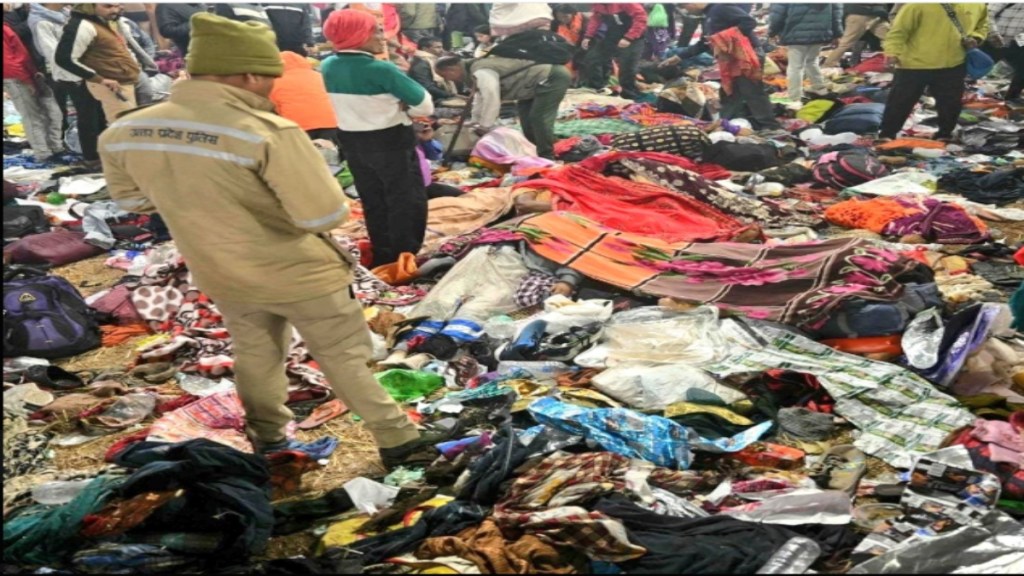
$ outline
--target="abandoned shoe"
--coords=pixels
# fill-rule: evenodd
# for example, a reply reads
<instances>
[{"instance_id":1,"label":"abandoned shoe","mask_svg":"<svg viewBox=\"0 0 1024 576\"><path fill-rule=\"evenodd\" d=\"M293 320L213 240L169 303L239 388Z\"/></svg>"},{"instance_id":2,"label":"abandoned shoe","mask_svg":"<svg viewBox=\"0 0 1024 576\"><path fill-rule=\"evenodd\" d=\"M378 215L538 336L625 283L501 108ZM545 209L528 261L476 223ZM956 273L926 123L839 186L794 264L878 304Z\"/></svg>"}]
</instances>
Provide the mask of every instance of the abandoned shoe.
<instances>
[{"instance_id":1,"label":"abandoned shoe","mask_svg":"<svg viewBox=\"0 0 1024 576\"><path fill-rule=\"evenodd\" d=\"M411 466L415 465L426 466L433 462L437 457L439 453L434 445L451 439L455 434L455 430L449 431L422 432L420 438L395 447L379 449L379 454L384 467L389 471L401 466Z\"/></svg>"}]
</instances>

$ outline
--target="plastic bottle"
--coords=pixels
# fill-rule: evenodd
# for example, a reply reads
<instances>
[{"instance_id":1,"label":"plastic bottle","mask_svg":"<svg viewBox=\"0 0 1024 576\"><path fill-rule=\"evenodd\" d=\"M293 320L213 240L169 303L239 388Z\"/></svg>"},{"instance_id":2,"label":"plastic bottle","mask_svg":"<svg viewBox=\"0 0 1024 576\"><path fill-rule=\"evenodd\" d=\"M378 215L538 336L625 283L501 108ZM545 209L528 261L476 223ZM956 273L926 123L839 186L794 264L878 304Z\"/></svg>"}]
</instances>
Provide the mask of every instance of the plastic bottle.
<instances>
[{"instance_id":1,"label":"plastic bottle","mask_svg":"<svg viewBox=\"0 0 1024 576\"><path fill-rule=\"evenodd\" d=\"M76 497L87 485L91 483L91 480L80 480L76 481L59 481L49 482L33 487L31 493L33 498L37 503L47 505L60 505L68 503Z\"/></svg>"},{"instance_id":2,"label":"plastic bottle","mask_svg":"<svg viewBox=\"0 0 1024 576\"><path fill-rule=\"evenodd\" d=\"M800 536L796 536L787 541L757 572L757 574L803 574L814 563L821 554L820 546L813 540Z\"/></svg>"},{"instance_id":3,"label":"plastic bottle","mask_svg":"<svg viewBox=\"0 0 1024 576\"><path fill-rule=\"evenodd\" d=\"M191 374L184 374L179 372L174 376L178 383L179 387L190 394L204 397L219 392L229 390L233 384L229 381L225 380L215 381L204 377Z\"/></svg>"}]
</instances>

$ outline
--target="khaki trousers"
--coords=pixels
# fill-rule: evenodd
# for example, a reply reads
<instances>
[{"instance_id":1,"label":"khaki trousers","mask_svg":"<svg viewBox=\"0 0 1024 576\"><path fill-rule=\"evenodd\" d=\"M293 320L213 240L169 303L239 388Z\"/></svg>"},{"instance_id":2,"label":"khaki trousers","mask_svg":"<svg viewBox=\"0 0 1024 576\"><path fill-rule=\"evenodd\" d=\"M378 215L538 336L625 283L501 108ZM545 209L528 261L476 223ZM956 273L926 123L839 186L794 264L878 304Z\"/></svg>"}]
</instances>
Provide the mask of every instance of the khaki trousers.
<instances>
[{"instance_id":1,"label":"khaki trousers","mask_svg":"<svg viewBox=\"0 0 1024 576\"><path fill-rule=\"evenodd\" d=\"M852 14L846 16L844 21L845 31L836 48L829 54L824 62L824 67L834 67L839 65L842 56L848 50L868 31L883 41L890 28L890 23L879 17Z\"/></svg>"},{"instance_id":2,"label":"khaki trousers","mask_svg":"<svg viewBox=\"0 0 1024 576\"><path fill-rule=\"evenodd\" d=\"M273 443L285 439L285 427L295 416L286 406L288 382L284 366L289 353L294 325L330 383L336 397L362 418L380 448L392 448L420 438L417 428L376 380L366 365L373 348L360 304L351 297L347 287L330 295L306 301L283 304L257 304L217 301L217 306L233 339L236 387L245 409L249 434L263 443Z\"/></svg>"},{"instance_id":3,"label":"khaki trousers","mask_svg":"<svg viewBox=\"0 0 1024 576\"><path fill-rule=\"evenodd\" d=\"M125 100L119 99L115 93L105 86L96 83L86 82L85 84L90 93L101 105L108 124L114 122L119 114L137 107L135 95L135 85L121 83L121 93Z\"/></svg>"}]
</instances>

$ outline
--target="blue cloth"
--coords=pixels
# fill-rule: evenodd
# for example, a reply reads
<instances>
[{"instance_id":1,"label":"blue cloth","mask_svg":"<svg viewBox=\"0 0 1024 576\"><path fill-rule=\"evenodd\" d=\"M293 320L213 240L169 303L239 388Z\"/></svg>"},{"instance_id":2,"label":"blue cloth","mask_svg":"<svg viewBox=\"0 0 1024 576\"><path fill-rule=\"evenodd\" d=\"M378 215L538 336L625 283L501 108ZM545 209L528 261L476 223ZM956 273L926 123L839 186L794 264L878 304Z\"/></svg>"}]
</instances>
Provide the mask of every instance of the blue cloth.
<instances>
[{"instance_id":1,"label":"blue cloth","mask_svg":"<svg viewBox=\"0 0 1024 576\"><path fill-rule=\"evenodd\" d=\"M318 439L312 442L306 443L295 440L290 441L288 449L304 452L314 459L319 460L328 458L336 449L339 444L339 439L332 437L326 436Z\"/></svg>"},{"instance_id":2,"label":"blue cloth","mask_svg":"<svg viewBox=\"0 0 1024 576\"><path fill-rule=\"evenodd\" d=\"M716 453L740 451L759 439L772 427L772 421L767 421L747 429L730 438L710 439L702 438L693 430L664 417L644 414L624 408L588 409L560 402L548 396L535 402L528 408L535 420L540 423L573 435L582 436L597 443L607 450L629 457L647 460L657 465L670 468L687 469L692 461L691 449Z\"/></svg>"},{"instance_id":3,"label":"blue cloth","mask_svg":"<svg viewBox=\"0 0 1024 576\"><path fill-rule=\"evenodd\" d=\"M693 431L669 419L658 416L647 416L632 410L620 408L606 409L588 409L560 402L548 396L530 404L529 411L537 422L592 440L605 449L628 457L646 460L663 467L678 469L688 469L692 461L691 443L698 438Z\"/></svg>"},{"instance_id":4,"label":"blue cloth","mask_svg":"<svg viewBox=\"0 0 1024 576\"><path fill-rule=\"evenodd\" d=\"M442 143L435 139L424 142L420 142L419 146L427 160L436 161L441 159L444 151Z\"/></svg>"}]
</instances>

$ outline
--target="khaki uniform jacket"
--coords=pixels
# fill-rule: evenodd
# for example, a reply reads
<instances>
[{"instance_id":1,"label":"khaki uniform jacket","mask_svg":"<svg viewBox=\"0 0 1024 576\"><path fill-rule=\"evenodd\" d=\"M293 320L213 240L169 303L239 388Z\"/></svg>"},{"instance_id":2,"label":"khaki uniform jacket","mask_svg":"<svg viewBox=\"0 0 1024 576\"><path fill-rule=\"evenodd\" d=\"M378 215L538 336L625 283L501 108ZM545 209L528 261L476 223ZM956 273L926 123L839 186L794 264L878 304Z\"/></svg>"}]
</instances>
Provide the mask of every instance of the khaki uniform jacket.
<instances>
[{"instance_id":1,"label":"khaki uniform jacket","mask_svg":"<svg viewBox=\"0 0 1024 576\"><path fill-rule=\"evenodd\" d=\"M337 249L324 233L348 218L347 201L318 151L298 125L275 114L270 101L253 93L209 81L187 80L174 85L169 101L124 114L101 135L99 145L109 192L124 209L140 213L161 213L199 288L212 298L247 303L289 303L318 298L342 289L351 282L350 257Z\"/></svg>"}]
</instances>

